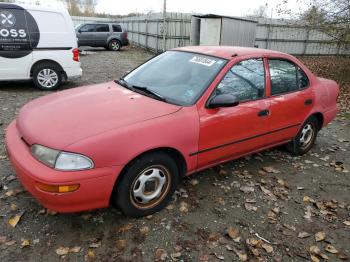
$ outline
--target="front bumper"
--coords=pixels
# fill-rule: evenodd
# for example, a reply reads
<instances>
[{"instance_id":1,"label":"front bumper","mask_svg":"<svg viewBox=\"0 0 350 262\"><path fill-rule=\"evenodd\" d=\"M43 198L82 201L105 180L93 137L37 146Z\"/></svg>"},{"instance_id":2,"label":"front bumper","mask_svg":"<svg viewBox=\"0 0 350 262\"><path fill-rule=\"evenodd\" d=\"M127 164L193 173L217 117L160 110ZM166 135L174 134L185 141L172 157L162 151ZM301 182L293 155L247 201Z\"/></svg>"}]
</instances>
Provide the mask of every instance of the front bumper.
<instances>
[{"instance_id":1,"label":"front bumper","mask_svg":"<svg viewBox=\"0 0 350 262\"><path fill-rule=\"evenodd\" d=\"M72 172L63 172L52 169L42 164L33 157L28 146L22 139L16 126L16 122L14 120L6 130L6 146L10 160L16 172L18 178L24 187L46 208L59 212L77 212L107 207L109 206L110 198L114 185L118 175L124 166L117 166L101 168L97 168L89 170ZM50 193L42 191L36 187L36 182L53 185L67 185L80 184L79 190L69 193Z\"/></svg>"}]
</instances>

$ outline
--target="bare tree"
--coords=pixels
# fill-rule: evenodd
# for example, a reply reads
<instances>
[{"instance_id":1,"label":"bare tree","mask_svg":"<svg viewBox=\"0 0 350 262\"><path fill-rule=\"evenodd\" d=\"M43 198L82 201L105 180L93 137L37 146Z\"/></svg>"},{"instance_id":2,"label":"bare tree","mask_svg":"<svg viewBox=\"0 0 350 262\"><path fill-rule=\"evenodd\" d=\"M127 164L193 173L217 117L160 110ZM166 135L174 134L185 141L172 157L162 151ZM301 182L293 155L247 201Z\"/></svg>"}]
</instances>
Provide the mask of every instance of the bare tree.
<instances>
[{"instance_id":1,"label":"bare tree","mask_svg":"<svg viewBox=\"0 0 350 262\"><path fill-rule=\"evenodd\" d=\"M268 3L264 4L266 5L261 5L255 9L249 11L247 15L247 17L256 18L267 18L268 16L267 11L268 7Z\"/></svg>"},{"instance_id":2,"label":"bare tree","mask_svg":"<svg viewBox=\"0 0 350 262\"><path fill-rule=\"evenodd\" d=\"M342 43L350 44L350 0L306 0L307 6L307 10L294 14L287 8L288 0L283 0L282 4L279 7L279 13L283 15L288 15L291 17L307 24L310 28L319 30L326 33L335 39L336 39Z\"/></svg>"},{"instance_id":3,"label":"bare tree","mask_svg":"<svg viewBox=\"0 0 350 262\"><path fill-rule=\"evenodd\" d=\"M74 16L74 15L78 16L79 15L84 15L89 16L96 15L95 10L96 7L98 3L98 0L60 0L65 3L67 7L70 14Z\"/></svg>"}]
</instances>

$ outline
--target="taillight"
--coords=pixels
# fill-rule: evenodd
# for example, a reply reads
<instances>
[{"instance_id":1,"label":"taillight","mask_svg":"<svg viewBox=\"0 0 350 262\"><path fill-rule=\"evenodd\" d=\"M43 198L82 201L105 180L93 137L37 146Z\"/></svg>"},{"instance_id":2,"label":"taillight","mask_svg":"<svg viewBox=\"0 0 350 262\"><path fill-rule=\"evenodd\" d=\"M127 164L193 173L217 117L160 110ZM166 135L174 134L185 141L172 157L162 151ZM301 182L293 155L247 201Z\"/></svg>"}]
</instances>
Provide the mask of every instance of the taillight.
<instances>
[{"instance_id":1,"label":"taillight","mask_svg":"<svg viewBox=\"0 0 350 262\"><path fill-rule=\"evenodd\" d=\"M76 48L72 50L73 54L73 60L77 62L79 62L79 50L80 49Z\"/></svg>"},{"instance_id":2,"label":"taillight","mask_svg":"<svg viewBox=\"0 0 350 262\"><path fill-rule=\"evenodd\" d=\"M125 32L124 35L127 40L128 38L128 32Z\"/></svg>"}]
</instances>

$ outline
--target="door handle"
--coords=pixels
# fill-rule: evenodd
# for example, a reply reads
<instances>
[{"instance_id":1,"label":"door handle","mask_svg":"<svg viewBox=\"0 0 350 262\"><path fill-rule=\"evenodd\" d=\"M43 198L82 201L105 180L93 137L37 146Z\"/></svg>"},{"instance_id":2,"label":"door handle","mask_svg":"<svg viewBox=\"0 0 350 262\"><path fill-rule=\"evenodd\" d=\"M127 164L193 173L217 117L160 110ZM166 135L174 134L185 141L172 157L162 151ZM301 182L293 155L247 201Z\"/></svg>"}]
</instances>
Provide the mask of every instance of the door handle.
<instances>
[{"instance_id":1,"label":"door handle","mask_svg":"<svg viewBox=\"0 0 350 262\"><path fill-rule=\"evenodd\" d=\"M263 110L259 112L258 111L258 116L261 117L265 117L269 115L270 113L270 111L266 109L267 110Z\"/></svg>"},{"instance_id":2,"label":"door handle","mask_svg":"<svg viewBox=\"0 0 350 262\"><path fill-rule=\"evenodd\" d=\"M305 105L311 105L313 102L313 100L311 99L306 99L304 102Z\"/></svg>"}]
</instances>

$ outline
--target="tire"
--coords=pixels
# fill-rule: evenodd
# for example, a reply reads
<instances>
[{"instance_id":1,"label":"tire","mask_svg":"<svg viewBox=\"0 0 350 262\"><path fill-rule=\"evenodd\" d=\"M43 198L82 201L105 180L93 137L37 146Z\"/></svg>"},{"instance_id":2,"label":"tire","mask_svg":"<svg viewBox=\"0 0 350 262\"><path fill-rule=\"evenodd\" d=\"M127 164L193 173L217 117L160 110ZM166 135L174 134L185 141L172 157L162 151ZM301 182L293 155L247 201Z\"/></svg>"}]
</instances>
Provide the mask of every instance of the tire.
<instances>
[{"instance_id":1,"label":"tire","mask_svg":"<svg viewBox=\"0 0 350 262\"><path fill-rule=\"evenodd\" d=\"M153 152L140 157L135 160L126 168L115 186L111 201L124 215L131 217L141 217L153 214L161 210L170 202L178 184L180 176L178 168L175 161L171 157L164 153L160 152Z\"/></svg>"},{"instance_id":2,"label":"tire","mask_svg":"<svg viewBox=\"0 0 350 262\"><path fill-rule=\"evenodd\" d=\"M112 51L120 51L121 47L121 42L118 40L113 39L113 40L110 41L108 45L108 49Z\"/></svg>"},{"instance_id":3,"label":"tire","mask_svg":"<svg viewBox=\"0 0 350 262\"><path fill-rule=\"evenodd\" d=\"M37 88L41 89L46 91L55 90L61 85L63 76L61 68L57 65L53 63L51 63L45 62L35 66L32 72L32 78L33 82Z\"/></svg>"},{"instance_id":4,"label":"tire","mask_svg":"<svg viewBox=\"0 0 350 262\"><path fill-rule=\"evenodd\" d=\"M288 143L286 147L288 151L294 155L299 156L303 155L310 151L310 150L313 146L316 140L317 135L320 128L320 124L315 116L310 116L305 122L295 138L290 142Z\"/></svg>"}]
</instances>

